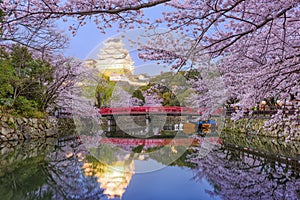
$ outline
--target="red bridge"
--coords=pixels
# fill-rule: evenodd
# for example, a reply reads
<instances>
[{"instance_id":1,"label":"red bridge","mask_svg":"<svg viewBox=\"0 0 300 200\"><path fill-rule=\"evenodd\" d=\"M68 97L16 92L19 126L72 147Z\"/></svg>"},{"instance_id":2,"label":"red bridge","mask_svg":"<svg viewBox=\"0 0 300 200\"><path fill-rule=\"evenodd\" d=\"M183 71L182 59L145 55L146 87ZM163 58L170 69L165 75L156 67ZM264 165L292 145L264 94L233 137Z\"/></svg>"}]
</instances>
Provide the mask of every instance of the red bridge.
<instances>
[{"instance_id":1,"label":"red bridge","mask_svg":"<svg viewBox=\"0 0 300 200\"><path fill-rule=\"evenodd\" d=\"M174 106L164 106L166 107L160 106L155 107L151 106L140 106L142 107L138 107L118 108L101 108L100 107L99 112L102 116L121 115L138 115L155 114L160 115L158 114L165 115L201 115L201 112L200 112L196 109L186 107Z\"/></svg>"}]
</instances>

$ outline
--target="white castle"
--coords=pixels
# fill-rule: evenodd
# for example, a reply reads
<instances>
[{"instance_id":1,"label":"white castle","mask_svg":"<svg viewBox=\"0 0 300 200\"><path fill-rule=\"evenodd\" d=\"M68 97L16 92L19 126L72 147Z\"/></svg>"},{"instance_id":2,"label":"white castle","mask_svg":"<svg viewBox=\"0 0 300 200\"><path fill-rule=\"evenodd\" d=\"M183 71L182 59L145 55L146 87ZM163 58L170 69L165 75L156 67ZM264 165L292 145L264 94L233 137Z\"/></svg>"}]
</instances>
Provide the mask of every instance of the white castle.
<instances>
[{"instance_id":1,"label":"white castle","mask_svg":"<svg viewBox=\"0 0 300 200\"><path fill-rule=\"evenodd\" d=\"M144 74L134 75L134 64L127 49L124 48L124 44L121 38L115 38L113 39L109 39L104 42L104 47L100 49L100 51L97 56L97 59L89 59L85 60L85 65L90 67L95 68L102 74L108 77L110 81L119 82L119 81L126 82L131 85L139 86L143 86L149 84L149 77Z\"/></svg>"},{"instance_id":2,"label":"white castle","mask_svg":"<svg viewBox=\"0 0 300 200\"><path fill-rule=\"evenodd\" d=\"M102 48L97 56L98 58L94 60L93 59L89 59L85 61L85 64L92 67L97 68L100 72L101 73L109 77L114 74L121 75L133 75L134 67L133 62L128 51L124 48L124 44L120 38L115 38L113 39L108 39L108 40L104 42L104 47Z\"/></svg>"}]
</instances>

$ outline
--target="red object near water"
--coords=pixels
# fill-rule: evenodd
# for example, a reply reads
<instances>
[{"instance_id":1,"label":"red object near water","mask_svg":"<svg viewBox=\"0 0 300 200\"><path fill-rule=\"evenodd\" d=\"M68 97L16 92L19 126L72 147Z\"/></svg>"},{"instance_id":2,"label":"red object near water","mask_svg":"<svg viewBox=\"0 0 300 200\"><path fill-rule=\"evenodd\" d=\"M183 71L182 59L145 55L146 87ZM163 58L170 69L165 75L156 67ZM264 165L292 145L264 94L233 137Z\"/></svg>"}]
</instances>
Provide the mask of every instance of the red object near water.
<instances>
[{"instance_id":1,"label":"red object near water","mask_svg":"<svg viewBox=\"0 0 300 200\"><path fill-rule=\"evenodd\" d=\"M202 138L184 138L164 139L147 139L127 138L103 138L98 142L106 144L127 145L142 145L146 147L161 146L171 145L174 146L186 146L197 145L201 144L205 141L209 141L209 142L221 144L222 140L218 137L207 137Z\"/></svg>"},{"instance_id":2,"label":"red object near water","mask_svg":"<svg viewBox=\"0 0 300 200\"><path fill-rule=\"evenodd\" d=\"M197 110L197 109L185 107L175 106L143 106L139 107L134 107L114 108L101 108L100 107L99 112L102 116L111 115L123 115L152 114L169 114L188 115L201 115L202 113Z\"/></svg>"}]
</instances>

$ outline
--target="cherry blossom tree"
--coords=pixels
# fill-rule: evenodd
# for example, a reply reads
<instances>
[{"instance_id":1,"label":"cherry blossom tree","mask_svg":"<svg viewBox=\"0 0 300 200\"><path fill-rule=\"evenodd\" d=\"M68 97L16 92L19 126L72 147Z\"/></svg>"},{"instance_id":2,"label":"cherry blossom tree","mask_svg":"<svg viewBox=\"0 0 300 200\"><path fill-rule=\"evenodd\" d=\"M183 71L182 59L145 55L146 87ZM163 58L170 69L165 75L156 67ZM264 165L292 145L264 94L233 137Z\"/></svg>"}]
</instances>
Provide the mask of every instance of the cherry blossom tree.
<instances>
[{"instance_id":1,"label":"cherry blossom tree","mask_svg":"<svg viewBox=\"0 0 300 200\"><path fill-rule=\"evenodd\" d=\"M4 12L2 28L4 39L7 36L12 36L12 33L16 33L20 30L22 31L20 27L24 27L27 31L33 35L35 35L35 28L38 27L44 28L49 26L49 21L56 19L62 19L65 21L76 18L78 20L68 28L75 34L75 32L79 27L85 25L88 21L92 20L102 32L111 27L113 22L117 22L121 28L131 26L132 23L143 23L143 13L140 9L152 7L169 1L171 0L148 0L136 1L132 0L128 1L89 1L87 2L79 0L69 0L65 1L61 0L46 0L42 1L32 0L17 0L13 1L7 0L3 0L0 9Z\"/></svg>"},{"instance_id":2,"label":"cherry blossom tree","mask_svg":"<svg viewBox=\"0 0 300 200\"><path fill-rule=\"evenodd\" d=\"M17 43L21 45L42 53L42 57L46 57L54 52L58 51L67 47L68 43L68 39L66 35L60 30L56 26L53 20L39 19L35 17L31 17L22 19L21 15L22 11L21 11L24 6L23 2L11 1L1 1L0 3L1 17L0 22L1 20L1 45L10 48L11 43ZM17 17L19 20L13 21L8 19L12 17ZM32 1L28 1L28 6L33 2ZM16 9L14 14L13 8Z\"/></svg>"},{"instance_id":3,"label":"cherry blossom tree","mask_svg":"<svg viewBox=\"0 0 300 200\"><path fill-rule=\"evenodd\" d=\"M133 27L132 23L146 23L142 19L144 16L140 9L152 7L170 0L128 1L92 1L86 2L78 0L70 0L66 1L60 0L46 0L42 1L36 0L4 0L0 1L1 41L2 39L1 45L8 46L11 42L18 43L39 51L46 55L55 51L63 49L68 45L68 39L62 30L59 30L56 25L56 22L60 20L67 21L69 20L75 22L69 26L69 29L72 33L74 35L80 26L85 25L88 21L93 21L102 33L107 29L112 27L112 23L118 23L120 28Z\"/></svg>"},{"instance_id":4,"label":"cherry blossom tree","mask_svg":"<svg viewBox=\"0 0 300 200\"><path fill-rule=\"evenodd\" d=\"M145 99L145 104L143 105L148 106L161 106L163 101L164 100L160 97L159 96L156 92L157 88L154 86L152 87L151 87L145 91L144 90L143 95Z\"/></svg>"},{"instance_id":5,"label":"cherry blossom tree","mask_svg":"<svg viewBox=\"0 0 300 200\"><path fill-rule=\"evenodd\" d=\"M227 90L218 69L216 65L210 64L205 65L207 66L201 66L197 71L200 75L193 78L189 78L189 83L192 87L191 94L188 98L188 104L192 107L198 108L202 114L199 118L202 120L206 120L210 119L213 114L216 117L222 117L222 113L216 113L221 108L222 108L227 99Z\"/></svg>"},{"instance_id":6,"label":"cherry blossom tree","mask_svg":"<svg viewBox=\"0 0 300 200\"><path fill-rule=\"evenodd\" d=\"M142 100L139 99L135 97L131 97L133 96L128 92L126 91L126 87L123 88L121 85L116 85L116 87L115 87L111 98L110 99L110 107L117 108L126 107L124 108L135 106L139 106L143 103Z\"/></svg>"},{"instance_id":7,"label":"cherry blossom tree","mask_svg":"<svg viewBox=\"0 0 300 200\"><path fill-rule=\"evenodd\" d=\"M192 38L193 44L188 48L182 48L166 49L165 47L171 44L178 43L178 38L166 37L161 33L157 38L158 45L145 46L143 58L148 58L152 60L163 59L168 63L173 64L175 68L179 69L191 62L191 67L196 63L201 63L203 56L207 55L212 59L219 59L218 65L225 84L228 88L228 97L237 99L239 101L236 105L243 109L234 117L237 119L242 116L249 108L253 108L256 104L262 100L270 98L278 98L285 102L289 101L293 98L299 100L300 82L299 47L300 35L298 30L300 26L299 15L299 1L278 1L277 3L258 0L244 1L208 1L196 2L195 1L172 1L166 4L172 7L174 11L164 12L164 18L156 20L158 24L167 24L170 30L182 34L186 34ZM286 124L282 127L286 127L291 134L295 134L299 129L296 121L299 114L299 102L295 101L292 107L294 112L293 117L289 117L282 115L274 116L269 124L280 121ZM286 106L279 112L283 113L291 108ZM157 43L152 40L152 44Z\"/></svg>"},{"instance_id":8,"label":"cherry blossom tree","mask_svg":"<svg viewBox=\"0 0 300 200\"><path fill-rule=\"evenodd\" d=\"M236 118L242 117L246 110L253 107L262 100L270 98L277 98L284 102L300 99L300 66L299 62L300 52L300 35L299 31L300 23L300 2L296 0L279 0L275 3L271 1L259 0L206 0L202 1L186 0L182 1L176 0L109 1L92 1L86 2L79 0L69 0L65 1L55 0L42 1L26 0L4 0L0 8L3 12L1 31L3 39L12 36L18 36L21 30L20 25L33 34L37 31L31 31L31 27L40 27L45 28L52 20L61 19L65 21L69 19L75 19L75 23L70 26L70 30L74 35L79 27L84 25L91 19L102 32L116 24L123 30L132 28L137 25L145 25L152 28L159 26L165 26L169 29L164 32L157 32L156 38L150 41L152 45L146 45L140 55L143 59L160 60L172 65L178 70L189 67L194 68L196 63L203 63L203 57L218 60L218 66L224 82L228 88L228 99L237 99L237 106L243 109L237 114ZM293 124L299 114L299 101L294 101L292 118L281 115L272 117L273 122L280 120L287 122L288 126L292 126L290 131L294 133L300 129ZM160 17L148 19L142 9L156 6L163 5L167 7ZM183 38L166 36L171 33L181 34ZM284 113L291 108L284 106L280 112ZM187 37L188 43L184 42Z\"/></svg>"},{"instance_id":9,"label":"cherry blossom tree","mask_svg":"<svg viewBox=\"0 0 300 200\"><path fill-rule=\"evenodd\" d=\"M64 109L64 112L72 113L72 107L73 103L72 99L74 98L74 91L79 89L77 85L76 85L80 79L85 73L83 70L82 63L74 58L61 56L55 56L51 62L55 70L53 78L53 81L48 84L44 97L44 101L45 107L51 110L60 109Z\"/></svg>"},{"instance_id":10,"label":"cherry blossom tree","mask_svg":"<svg viewBox=\"0 0 300 200\"><path fill-rule=\"evenodd\" d=\"M5 31L12 33L11 28L23 24L37 25L35 23L45 23L50 20L70 17L77 19L77 25L71 26L70 30L75 30L92 18L100 30L104 31L116 22L122 27L128 28L135 22L149 24L148 20L143 17L142 9L162 4L170 8L168 12L163 12L163 18L154 20L158 24L168 25L170 31L187 32L189 37L193 39L194 44L184 51L170 52L164 51L163 46L159 49L148 49L151 53L156 52L152 57L148 54L149 59L166 59L172 61L179 59L181 64L185 64L192 55L200 56L209 53L212 57L223 56L222 69L227 70L226 74L245 79L254 76L233 69L243 70L249 73L256 73L259 69L261 74L254 77L271 77L278 76L278 78L266 78L268 85L263 85L266 89L284 92L285 78L289 75L293 75L288 88L295 90L298 84L297 75L299 71L297 63L299 56L299 35L298 31L299 23L299 4L297 0L280 1L276 3L259 0L243 1L245 0L209 1L195 2L191 0L179 1L158 0L140 1L129 1L83 2L78 0L70 1L36 1L24 0L12 1L4 0L0 8L5 14L2 21L2 32L5 37ZM159 38L161 43L169 42L168 37L163 40ZM238 75L244 73L244 78ZM239 91L246 90L240 87ZM283 77L277 75L283 73Z\"/></svg>"}]
</instances>

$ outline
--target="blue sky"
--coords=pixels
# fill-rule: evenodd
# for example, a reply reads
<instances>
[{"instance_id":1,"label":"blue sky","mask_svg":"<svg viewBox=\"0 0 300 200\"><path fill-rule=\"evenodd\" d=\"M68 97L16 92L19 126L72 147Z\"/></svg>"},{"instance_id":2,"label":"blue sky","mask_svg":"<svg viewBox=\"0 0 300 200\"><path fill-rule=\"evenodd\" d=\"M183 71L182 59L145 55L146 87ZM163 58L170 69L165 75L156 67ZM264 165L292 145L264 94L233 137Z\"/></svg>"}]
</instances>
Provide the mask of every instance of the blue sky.
<instances>
[{"instance_id":1,"label":"blue sky","mask_svg":"<svg viewBox=\"0 0 300 200\"><path fill-rule=\"evenodd\" d=\"M70 35L70 46L63 52L67 56L72 56L83 60L87 58L91 52L100 47L103 42L107 39L113 36L114 37L119 36L123 33L118 31L118 24L113 25L113 28L107 30L106 34L102 34L96 27L96 25L92 22L88 23L84 26L80 27L76 35L72 36L70 31L68 31L68 26L73 22L69 21L68 23L60 22L59 21L58 25L60 29L65 29L66 33ZM135 73L148 73L149 75L153 74L153 75L157 74L161 71L166 71L169 69L163 66L157 67L156 62L146 62L146 63L138 58L138 53L135 48L129 49L128 43L125 47L128 49L133 60L135 64L135 69L136 67ZM163 5L160 5L155 7L146 9L144 10L145 14L145 17L148 17L152 19L160 17L162 12L170 11L171 9ZM132 31L128 31L125 36L127 36ZM151 68L151 70L148 69Z\"/></svg>"},{"instance_id":2,"label":"blue sky","mask_svg":"<svg viewBox=\"0 0 300 200\"><path fill-rule=\"evenodd\" d=\"M112 29L108 29L106 34L102 34L96 27L96 26L93 22L89 23L82 27L80 27L76 35L77 36L71 36L71 34L69 30L68 32L68 27L71 22L72 21L70 21L66 23L64 22L59 22L58 24L58 28L63 29L70 35L70 44L69 48L65 50L64 54L68 56L72 56L76 57L80 59L85 59L86 57L89 53L91 51L98 45L113 35L119 34L118 29L118 24L113 25ZM170 8L163 5L160 5L155 7L151 8L144 9L145 15L146 17L153 18L152 16L155 16L155 18L161 16L161 12L165 11L170 10Z\"/></svg>"},{"instance_id":3,"label":"blue sky","mask_svg":"<svg viewBox=\"0 0 300 200\"><path fill-rule=\"evenodd\" d=\"M87 24L84 26L79 28L78 33L74 36L73 36L69 33L67 29L68 25L67 23L63 24L64 23L60 24L60 27L64 27L66 31L70 36L70 47L65 50L64 54L68 56L72 56L78 58L82 60L86 58L86 57L97 45L101 43L110 36L116 34L117 32L116 28L112 28L112 29L108 31L108 34L103 34L97 29L95 24L93 23Z\"/></svg>"},{"instance_id":4,"label":"blue sky","mask_svg":"<svg viewBox=\"0 0 300 200\"><path fill-rule=\"evenodd\" d=\"M92 51L96 52L96 48L99 48L103 42L107 39L111 37L118 37L122 32L118 32L118 24L113 25L112 29L108 29L106 34L101 33L96 27L96 26L93 22L89 23L82 27L80 27L76 35L72 36L70 31L67 30L72 21L64 22L60 21L58 24L58 29L64 29L66 33L70 36L70 44L68 48L64 50L64 55L79 58L81 61L89 57ZM167 71L168 69L161 67L157 67L155 62L146 62L146 63L138 58L138 51L134 48L130 48L128 44L124 45L129 51L132 58L134 62L135 68L135 73L146 73L150 75L155 75L160 73L160 71ZM161 15L160 13L167 10L166 6L160 5L153 8L149 8L144 10L146 16L151 18L151 16L157 17ZM126 37L128 34L126 32ZM129 33L130 36L130 30Z\"/></svg>"},{"instance_id":5,"label":"blue sky","mask_svg":"<svg viewBox=\"0 0 300 200\"><path fill-rule=\"evenodd\" d=\"M70 44L69 48L66 49L64 53L67 56L72 56L84 60L88 58L96 58L100 48L103 46L103 42L107 39L113 37L121 37L124 33L119 33L116 28L110 29L107 34L103 34L96 28L94 24L89 24L80 28L76 36L71 36ZM125 33L126 38L123 38L123 42L125 43L125 47L129 52L131 57L134 62L135 70L135 74L147 73L149 75L156 75L163 71L169 71L169 68L157 65L156 61L149 61L145 62L138 58L138 53L137 46L132 46L129 41L129 39L137 40L137 37L143 33L138 29L134 29ZM67 27L66 23L62 25Z\"/></svg>"}]
</instances>

